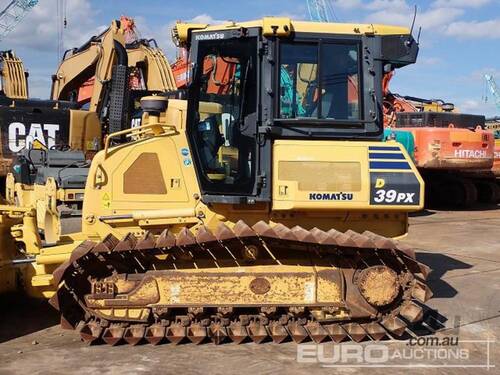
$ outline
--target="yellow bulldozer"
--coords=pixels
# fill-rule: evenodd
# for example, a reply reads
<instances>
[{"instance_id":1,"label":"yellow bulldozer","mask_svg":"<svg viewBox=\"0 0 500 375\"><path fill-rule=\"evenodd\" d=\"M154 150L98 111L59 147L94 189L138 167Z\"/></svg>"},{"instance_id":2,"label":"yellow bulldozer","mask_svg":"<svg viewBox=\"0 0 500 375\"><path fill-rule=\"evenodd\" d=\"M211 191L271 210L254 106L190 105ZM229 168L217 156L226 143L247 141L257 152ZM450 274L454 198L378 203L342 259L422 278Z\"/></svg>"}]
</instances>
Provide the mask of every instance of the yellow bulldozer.
<instances>
[{"instance_id":1,"label":"yellow bulldozer","mask_svg":"<svg viewBox=\"0 0 500 375\"><path fill-rule=\"evenodd\" d=\"M35 283L61 315L62 327L78 330L84 342L128 343L133 345L145 340L155 345L165 340L176 343L186 340L199 344L209 339L218 344L230 339L238 344L249 338L258 344L269 338L278 343L291 337L295 342L352 339L359 342L367 337L378 340L388 335L401 336L410 325L423 319L423 305L432 295L425 283L430 268L416 261L413 251L396 241L408 232L408 213L423 208L423 182L405 149L396 142L381 142L383 131L382 102L382 73L414 63L419 49L407 28L376 25L301 22L269 17L255 21L214 26L178 23L172 33L179 44L188 47L191 59L187 100L171 99L163 95L141 97L142 116L140 126L113 132L105 140L104 149L93 158L86 182L82 213L82 232L62 236L54 247L33 246L37 242L36 221L24 214L24 223L19 226L17 240L24 244L27 262L33 262Z\"/></svg>"}]
</instances>

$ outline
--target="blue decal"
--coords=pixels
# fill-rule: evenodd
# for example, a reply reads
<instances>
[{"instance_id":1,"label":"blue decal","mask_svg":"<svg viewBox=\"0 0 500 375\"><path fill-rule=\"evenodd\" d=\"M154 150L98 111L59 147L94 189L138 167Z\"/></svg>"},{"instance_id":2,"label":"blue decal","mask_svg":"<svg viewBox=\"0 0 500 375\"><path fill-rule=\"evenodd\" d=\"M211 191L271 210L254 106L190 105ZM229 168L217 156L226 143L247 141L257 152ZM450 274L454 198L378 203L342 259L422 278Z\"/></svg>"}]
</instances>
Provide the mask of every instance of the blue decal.
<instances>
[{"instance_id":1,"label":"blue decal","mask_svg":"<svg viewBox=\"0 0 500 375\"><path fill-rule=\"evenodd\" d=\"M395 146L369 146L369 150L372 151L400 151L400 148Z\"/></svg>"},{"instance_id":2,"label":"blue decal","mask_svg":"<svg viewBox=\"0 0 500 375\"><path fill-rule=\"evenodd\" d=\"M184 159L184 160L183 162L185 166L190 166L191 164L191 160L189 159Z\"/></svg>"},{"instance_id":3,"label":"blue decal","mask_svg":"<svg viewBox=\"0 0 500 375\"><path fill-rule=\"evenodd\" d=\"M406 162L394 162L374 161L370 161L369 165L371 170L372 169L402 169L407 170L411 169L410 165Z\"/></svg>"},{"instance_id":4,"label":"blue decal","mask_svg":"<svg viewBox=\"0 0 500 375\"><path fill-rule=\"evenodd\" d=\"M405 160L405 158L403 154L399 153L369 153L369 158L372 159L392 159Z\"/></svg>"},{"instance_id":5,"label":"blue decal","mask_svg":"<svg viewBox=\"0 0 500 375\"><path fill-rule=\"evenodd\" d=\"M187 148L182 148L181 150L181 154L184 156L188 156L189 154L189 149Z\"/></svg>"}]
</instances>

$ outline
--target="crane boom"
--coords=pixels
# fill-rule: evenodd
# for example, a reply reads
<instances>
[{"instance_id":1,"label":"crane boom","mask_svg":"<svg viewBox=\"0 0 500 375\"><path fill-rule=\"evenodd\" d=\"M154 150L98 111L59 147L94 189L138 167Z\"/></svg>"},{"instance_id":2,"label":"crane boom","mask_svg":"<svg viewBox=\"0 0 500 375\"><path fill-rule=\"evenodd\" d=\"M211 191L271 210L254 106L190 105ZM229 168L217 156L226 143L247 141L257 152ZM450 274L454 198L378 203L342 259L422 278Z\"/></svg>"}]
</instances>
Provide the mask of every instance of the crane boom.
<instances>
[{"instance_id":1,"label":"crane boom","mask_svg":"<svg viewBox=\"0 0 500 375\"><path fill-rule=\"evenodd\" d=\"M12 0L7 6L7 7L0 12L0 41L2 40L17 26L30 10L38 4L38 0Z\"/></svg>"},{"instance_id":2,"label":"crane boom","mask_svg":"<svg viewBox=\"0 0 500 375\"><path fill-rule=\"evenodd\" d=\"M500 110L500 93L496 84L495 80L492 75L485 74L485 78L488 84L489 89L494 97L495 103L498 109Z\"/></svg>"}]
</instances>

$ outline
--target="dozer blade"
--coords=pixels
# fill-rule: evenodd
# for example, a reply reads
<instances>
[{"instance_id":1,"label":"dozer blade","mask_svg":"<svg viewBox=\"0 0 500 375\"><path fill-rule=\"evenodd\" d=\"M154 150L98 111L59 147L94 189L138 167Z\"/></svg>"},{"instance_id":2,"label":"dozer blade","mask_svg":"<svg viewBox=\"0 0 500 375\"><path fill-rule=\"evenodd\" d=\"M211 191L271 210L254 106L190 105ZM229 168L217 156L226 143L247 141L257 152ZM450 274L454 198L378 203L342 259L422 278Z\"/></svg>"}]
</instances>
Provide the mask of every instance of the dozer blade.
<instances>
[{"instance_id":1,"label":"dozer blade","mask_svg":"<svg viewBox=\"0 0 500 375\"><path fill-rule=\"evenodd\" d=\"M407 326L406 325L402 320L397 317L388 317L381 322L382 326L386 328L389 332L397 336L401 336L403 335L405 331Z\"/></svg>"},{"instance_id":2,"label":"dozer blade","mask_svg":"<svg viewBox=\"0 0 500 375\"><path fill-rule=\"evenodd\" d=\"M195 344L201 344L207 337L207 328L203 326L199 323L192 323L187 329L187 338L192 342Z\"/></svg>"},{"instance_id":3,"label":"dozer blade","mask_svg":"<svg viewBox=\"0 0 500 375\"><path fill-rule=\"evenodd\" d=\"M268 336L268 333L266 328L265 325L260 322L256 321L258 322L251 322L248 327L249 338L250 337L254 343L259 344L263 342Z\"/></svg>"},{"instance_id":4,"label":"dozer blade","mask_svg":"<svg viewBox=\"0 0 500 375\"><path fill-rule=\"evenodd\" d=\"M81 337L82 341L89 345L91 344L100 338L103 331L103 328L99 323L95 322L88 322L81 327L80 332Z\"/></svg>"},{"instance_id":5,"label":"dozer blade","mask_svg":"<svg viewBox=\"0 0 500 375\"><path fill-rule=\"evenodd\" d=\"M145 334L145 338L149 343L153 345L157 345L161 343L165 337L166 329L166 327L160 324L153 324L147 328Z\"/></svg>"},{"instance_id":6,"label":"dozer blade","mask_svg":"<svg viewBox=\"0 0 500 375\"><path fill-rule=\"evenodd\" d=\"M239 322L234 322L229 325L228 330L227 328L229 338L235 343L237 344L241 344L248 336L247 328Z\"/></svg>"},{"instance_id":7,"label":"dozer blade","mask_svg":"<svg viewBox=\"0 0 500 375\"><path fill-rule=\"evenodd\" d=\"M343 325L343 327L353 341L357 342L361 342L366 336L366 332L360 324L356 323L348 323Z\"/></svg>"},{"instance_id":8,"label":"dozer blade","mask_svg":"<svg viewBox=\"0 0 500 375\"><path fill-rule=\"evenodd\" d=\"M209 328L208 330L208 334L211 340L215 345L219 345L223 343L227 340L228 334L226 328L219 323L212 323Z\"/></svg>"},{"instance_id":9,"label":"dozer blade","mask_svg":"<svg viewBox=\"0 0 500 375\"><path fill-rule=\"evenodd\" d=\"M318 322L309 322L305 327L309 334L309 335L314 342L318 344L322 342L329 336L328 333L324 327Z\"/></svg>"},{"instance_id":10,"label":"dozer blade","mask_svg":"<svg viewBox=\"0 0 500 375\"><path fill-rule=\"evenodd\" d=\"M269 326L269 333L273 341L273 342L278 344L281 343L289 338L289 333L284 325L279 322L271 322Z\"/></svg>"},{"instance_id":11,"label":"dozer blade","mask_svg":"<svg viewBox=\"0 0 500 375\"><path fill-rule=\"evenodd\" d=\"M332 325L328 325L324 326L325 329L330 337L335 343L339 343L343 341L347 336L347 333L343 327L339 324L330 324Z\"/></svg>"},{"instance_id":12,"label":"dozer blade","mask_svg":"<svg viewBox=\"0 0 500 375\"><path fill-rule=\"evenodd\" d=\"M186 336L186 327L184 326L180 323L172 323L166 330L165 337L172 343L176 345L180 343Z\"/></svg>"},{"instance_id":13,"label":"dozer blade","mask_svg":"<svg viewBox=\"0 0 500 375\"><path fill-rule=\"evenodd\" d=\"M145 326L143 325L133 325L128 327L127 327L123 336L124 340L130 345L134 346L140 343L144 337L145 333Z\"/></svg>"},{"instance_id":14,"label":"dozer blade","mask_svg":"<svg viewBox=\"0 0 500 375\"><path fill-rule=\"evenodd\" d=\"M369 335L373 340L378 341L386 337L387 333L385 329L376 322L371 322L373 323L366 323L361 325L362 327Z\"/></svg>"},{"instance_id":15,"label":"dozer blade","mask_svg":"<svg viewBox=\"0 0 500 375\"><path fill-rule=\"evenodd\" d=\"M294 342L298 344L303 342L304 341L309 338L308 332L306 330L303 325L302 325L297 322L289 322L288 325L288 330Z\"/></svg>"},{"instance_id":16,"label":"dozer blade","mask_svg":"<svg viewBox=\"0 0 500 375\"><path fill-rule=\"evenodd\" d=\"M102 337L103 341L109 345L114 346L118 344L122 339L125 331L125 330L126 329L120 326L111 326L107 328L103 332Z\"/></svg>"}]
</instances>

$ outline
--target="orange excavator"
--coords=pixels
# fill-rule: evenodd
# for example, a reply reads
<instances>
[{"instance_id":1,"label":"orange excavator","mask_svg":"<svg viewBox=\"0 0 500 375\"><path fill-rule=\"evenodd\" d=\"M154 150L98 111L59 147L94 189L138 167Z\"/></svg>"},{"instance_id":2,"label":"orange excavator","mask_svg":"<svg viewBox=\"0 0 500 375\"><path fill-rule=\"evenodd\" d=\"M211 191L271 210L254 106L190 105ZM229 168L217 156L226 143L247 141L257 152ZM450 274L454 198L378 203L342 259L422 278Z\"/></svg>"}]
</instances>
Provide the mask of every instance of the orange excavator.
<instances>
[{"instance_id":1,"label":"orange excavator","mask_svg":"<svg viewBox=\"0 0 500 375\"><path fill-rule=\"evenodd\" d=\"M469 207L478 201L482 203L497 203L500 199L500 188L492 171L495 145L493 132L485 127L485 116L465 114L456 112L453 104L438 100L430 100L413 97L403 96L389 92L389 83L393 74L386 74L384 81L384 123L386 127L412 132L415 140L415 163L424 178L426 185L426 198L431 206Z\"/></svg>"}]
</instances>

